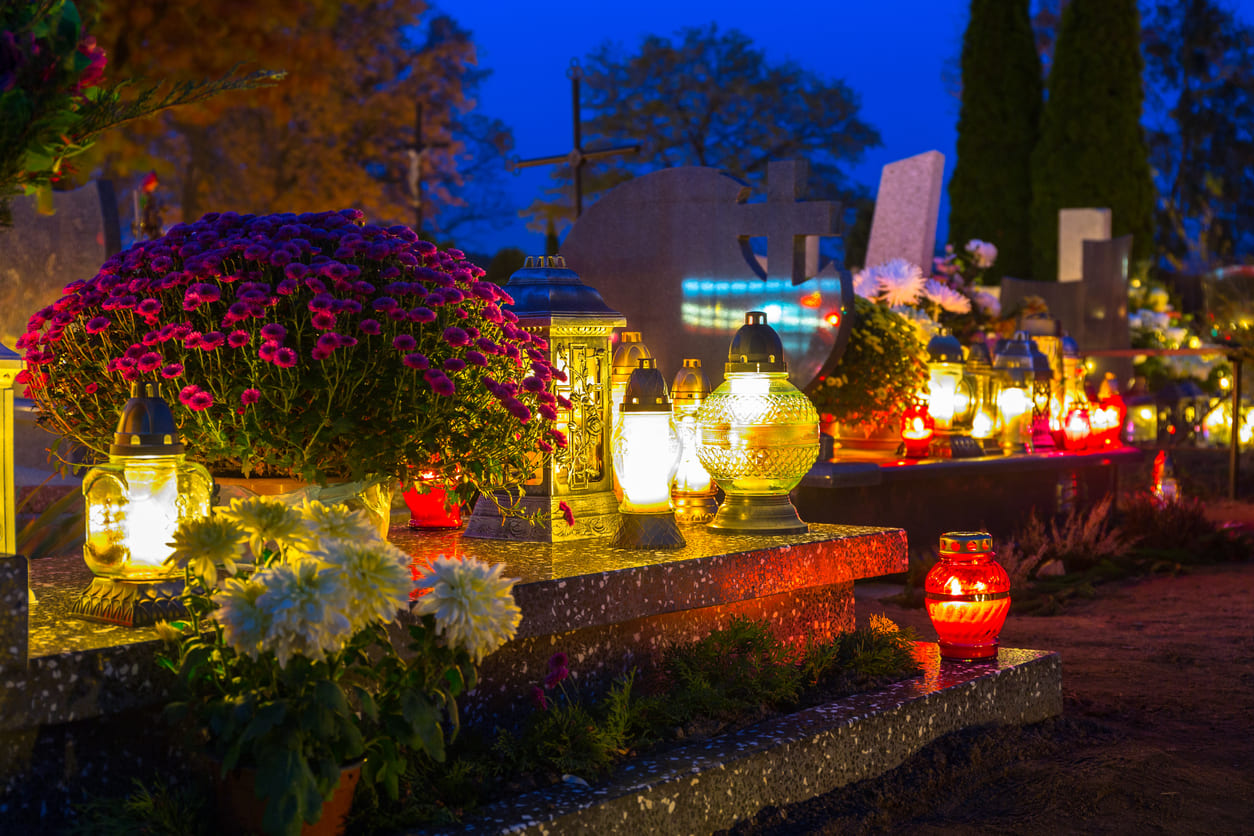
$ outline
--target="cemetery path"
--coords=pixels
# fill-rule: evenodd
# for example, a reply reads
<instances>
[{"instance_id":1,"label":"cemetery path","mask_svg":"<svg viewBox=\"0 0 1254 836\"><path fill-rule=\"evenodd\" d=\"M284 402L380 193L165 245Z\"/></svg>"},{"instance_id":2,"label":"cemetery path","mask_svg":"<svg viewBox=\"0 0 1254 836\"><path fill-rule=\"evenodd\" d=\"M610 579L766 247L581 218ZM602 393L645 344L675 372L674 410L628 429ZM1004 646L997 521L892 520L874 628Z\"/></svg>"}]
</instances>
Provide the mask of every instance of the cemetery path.
<instances>
[{"instance_id":1,"label":"cemetery path","mask_svg":"<svg viewBox=\"0 0 1254 836\"><path fill-rule=\"evenodd\" d=\"M1000 637L1005 646L1056 650L1063 662L1064 716L1033 726L966 731L938 741L890 773L788 808L770 808L730 832L739 836L777 834L880 833L900 834L1049 833L1204 833L1227 834L1254 833L1254 605L1254 563L1195 568L1187 574L1102 586L1097 598L1069 605L1062 614L1049 617L1011 616ZM858 602L858 623L879 612L931 639L934 635L925 613L862 597Z\"/></svg>"}]
</instances>

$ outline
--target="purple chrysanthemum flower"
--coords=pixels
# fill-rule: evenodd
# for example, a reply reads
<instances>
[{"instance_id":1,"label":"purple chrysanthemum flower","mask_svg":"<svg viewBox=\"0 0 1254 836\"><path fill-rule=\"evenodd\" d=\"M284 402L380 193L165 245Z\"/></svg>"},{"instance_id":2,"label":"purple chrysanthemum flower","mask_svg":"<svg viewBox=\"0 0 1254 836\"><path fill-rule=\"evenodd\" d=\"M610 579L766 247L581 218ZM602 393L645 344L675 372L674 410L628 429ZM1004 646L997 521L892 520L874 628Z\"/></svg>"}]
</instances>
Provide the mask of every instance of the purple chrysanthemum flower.
<instances>
[{"instance_id":1,"label":"purple chrysanthemum flower","mask_svg":"<svg viewBox=\"0 0 1254 836\"><path fill-rule=\"evenodd\" d=\"M419 323L427 323L435 321L437 317L435 312L425 307L418 307L409 311L408 317L411 321Z\"/></svg>"},{"instance_id":2,"label":"purple chrysanthemum flower","mask_svg":"<svg viewBox=\"0 0 1254 836\"><path fill-rule=\"evenodd\" d=\"M320 362L327 359L331 356L333 349L330 349L315 345L315 347L311 350L310 355L313 360Z\"/></svg>"},{"instance_id":3,"label":"purple chrysanthemum flower","mask_svg":"<svg viewBox=\"0 0 1254 836\"><path fill-rule=\"evenodd\" d=\"M329 353L341 346L341 336L332 332L320 335L317 340L316 345L319 348Z\"/></svg>"},{"instance_id":4,"label":"purple chrysanthemum flower","mask_svg":"<svg viewBox=\"0 0 1254 836\"><path fill-rule=\"evenodd\" d=\"M446 343L454 347L462 347L470 344L470 337L464 329L455 326L451 326L445 329L442 336Z\"/></svg>"},{"instance_id":5,"label":"purple chrysanthemum flower","mask_svg":"<svg viewBox=\"0 0 1254 836\"><path fill-rule=\"evenodd\" d=\"M241 330L233 330L227 337L227 345L233 348L239 348L248 344L251 340L251 336L247 331Z\"/></svg>"},{"instance_id":6,"label":"purple chrysanthemum flower","mask_svg":"<svg viewBox=\"0 0 1254 836\"><path fill-rule=\"evenodd\" d=\"M214 401L212 396L209 392L201 390L193 395L186 404L192 411L203 411L213 405Z\"/></svg>"},{"instance_id":7,"label":"purple chrysanthemum flower","mask_svg":"<svg viewBox=\"0 0 1254 836\"><path fill-rule=\"evenodd\" d=\"M312 313L316 313L321 311L328 312L332 310L335 304L335 298L329 294L325 293L317 293L308 303L308 310Z\"/></svg>"},{"instance_id":8,"label":"purple chrysanthemum flower","mask_svg":"<svg viewBox=\"0 0 1254 836\"><path fill-rule=\"evenodd\" d=\"M406 367L414 369L428 369L429 365L429 359L423 354L414 352L405 354L402 361Z\"/></svg>"},{"instance_id":9,"label":"purple chrysanthemum flower","mask_svg":"<svg viewBox=\"0 0 1254 836\"><path fill-rule=\"evenodd\" d=\"M286 337L287 331L285 327L277 323L269 323L262 327L261 331L261 335L266 341L280 342Z\"/></svg>"},{"instance_id":10,"label":"purple chrysanthemum flower","mask_svg":"<svg viewBox=\"0 0 1254 836\"><path fill-rule=\"evenodd\" d=\"M137 313L145 317L154 317L161 311L161 304L158 299L148 298L140 301L136 309Z\"/></svg>"},{"instance_id":11,"label":"purple chrysanthemum flower","mask_svg":"<svg viewBox=\"0 0 1254 836\"><path fill-rule=\"evenodd\" d=\"M487 358L480 352L474 350L470 350L465 353L465 361L475 366L486 367L488 363Z\"/></svg>"},{"instance_id":12,"label":"purple chrysanthemum flower","mask_svg":"<svg viewBox=\"0 0 1254 836\"><path fill-rule=\"evenodd\" d=\"M93 394L98 390L99 386L97 382L92 382L85 385L83 390L85 394L89 395Z\"/></svg>"},{"instance_id":13,"label":"purple chrysanthemum flower","mask_svg":"<svg viewBox=\"0 0 1254 836\"><path fill-rule=\"evenodd\" d=\"M246 388L241 394L241 403L246 406L256 403L260 400L261 396L260 390L253 388Z\"/></svg>"},{"instance_id":14,"label":"purple chrysanthemum flower","mask_svg":"<svg viewBox=\"0 0 1254 836\"><path fill-rule=\"evenodd\" d=\"M274 363L282 368L289 368L297 366L298 358L296 351L289 347L281 347L276 351Z\"/></svg>"},{"instance_id":15,"label":"purple chrysanthemum flower","mask_svg":"<svg viewBox=\"0 0 1254 836\"><path fill-rule=\"evenodd\" d=\"M440 395L448 397L454 395L456 391L456 385L442 371L436 370L428 370L424 375L424 379L431 387L434 392Z\"/></svg>"},{"instance_id":16,"label":"purple chrysanthemum flower","mask_svg":"<svg viewBox=\"0 0 1254 836\"><path fill-rule=\"evenodd\" d=\"M544 388L544 382L538 378L533 376L528 376L521 382L524 389L530 392L541 392Z\"/></svg>"},{"instance_id":17,"label":"purple chrysanthemum flower","mask_svg":"<svg viewBox=\"0 0 1254 836\"><path fill-rule=\"evenodd\" d=\"M270 362L274 362L276 357L279 346L276 342L266 341L262 345L259 351L259 356L263 361Z\"/></svg>"},{"instance_id":18,"label":"purple chrysanthemum flower","mask_svg":"<svg viewBox=\"0 0 1254 836\"><path fill-rule=\"evenodd\" d=\"M86 327L87 332L92 334L99 333L107 329L110 325L111 321L108 317L102 316L96 316L87 322Z\"/></svg>"},{"instance_id":19,"label":"purple chrysanthemum flower","mask_svg":"<svg viewBox=\"0 0 1254 836\"><path fill-rule=\"evenodd\" d=\"M226 337L221 331L212 331L203 335L198 346L199 349L207 351L215 350L223 345L226 341Z\"/></svg>"},{"instance_id":20,"label":"purple chrysanthemum flower","mask_svg":"<svg viewBox=\"0 0 1254 836\"><path fill-rule=\"evenodd\" d=\"M159 353L153 352L148 352L141 356L137 362L137 367L140 372L150 372L155 370L161 366L163 358Z\"/></svg>"},{"instance_id":21,"label":"purple chrysanthemum flower","mask_svg":"<svg viewBox=\"0 0 1254 836\"><path fill-rule=\"evenodd\" d=\"M507 411L522 423L526 423L532 418L531 411L523 402L512 396L508 396L501 400Z\"/></svg>"},{"instance_id":22,"label":"purple chrysanthemum flower","mask_svg":"<svg viewBox=\"0 0 1254 836\"><path fill-rule=\"evenodd\" d=\"M163 366L160 373L163 378L172 379L181 376L184 370L184 365L177 363L171 363Z\"/></svg>"},{"instance_id":23,"label":"purple chrysanthemum flower","mask_svg":"<svg viewBox=\"0 0 1254 836\"><path fill-rule=\"evenodd\" d=\"M123 358L135 361L147 353L146 347L141 344L133 344L124 351Z\"/></svg>"},{"instance_id":24,"label":"purple chrysanthemum flower","mask_svg":"<svg viewBox=\"0 0 1254 836\"><path fill-rule=\"evenodd\" d=\"M381 333L381 327L379 322L373 319L365 319L360 322L358 327L365 333L372 335L376 335Z\"/></svg>"},{"instance_id":25,"label":"purple chrysanthemum flower","mask_svg":"<svg viewBox=\"0 0 1254 836\"><path fill-rule=\"evenodd\" d=\"M467 362L459 358L452 357L445 360L442 365L445 371L455 373L461 371L466 368Z\"/></svg>"},{"instance_id":26,"label":"purple chrysanthemum flower","mask_svg":"<svg viewBox=\"0 0 1254 836\"><path fill-rule=\"evenodd\" d=\"M374 300L372 306L375 311L386 312L398 307L396 300L390 297L381 297Z\"/></svg>"},{"instance_id":27,"label":"purple chrysanthemum flower","mask_svg":"<svg viewBox=\"0 0 1254 836\"><path fill-rule=\"evenodd\" d=\"M278 283L276 287L276 293L284 296L294 294L299 288L299 283L296 279L286 278Z\"/></svg>"},{"instance_id":28,"label":"purple chrysanthemum flower","mask_svg":"<svg viewBox=\"0 0 1254 836\"><path fill-rule=\"evenodd\" d=\"M538 406L538 413L547 420L552 421L556 420L558 416L557 412L553 407L546 404L542 404Z\"/></svg>"},{"instance_id":29,"label":"purple chrysanthemum flower","mask_svg":"<svg viewBox=\"0 0 1254 836\"><path fill-rule=\"evenodd\" d=\"M321 330L327 330L335 327L337 322L336 315L325 311L319 311L312 316L311 321L314 328Z\"/></svg>"},{"instance_id":30,"label":"purple chrysanthemum flower","mask_svg":"<svg viewBox=\"0 0 1254 836\"><path fill-rule=\"evenodd\" d=\"M393 339L393 347L400 351L410 351L416 347L417 343L414 337L408 334L401 334Z\"/></svg>"}]
</instances>

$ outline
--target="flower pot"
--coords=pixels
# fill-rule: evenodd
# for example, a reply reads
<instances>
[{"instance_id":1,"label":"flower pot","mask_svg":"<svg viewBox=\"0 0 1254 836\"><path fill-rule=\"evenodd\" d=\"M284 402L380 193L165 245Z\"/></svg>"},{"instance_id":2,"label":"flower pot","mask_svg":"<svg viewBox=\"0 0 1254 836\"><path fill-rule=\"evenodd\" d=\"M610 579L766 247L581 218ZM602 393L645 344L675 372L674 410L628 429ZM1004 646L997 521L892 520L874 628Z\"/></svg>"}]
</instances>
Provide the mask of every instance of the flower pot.
<instances>
[{"instance_id":1,"label":"flower pot","mask_svg":"<svg viewBox=\"0 0 1254 836\"><path fill-rule=\"evenodd\" d=\"M233 499L260 496L272 497L290 505L300 504L306 498L328 504L344 504L355 510L363 510L375 525L381 537L386 539L390 525L391 512L395 488L390 481L382 483L352 482L330 482L324 486L286 477L266 477L254 478L215 475L214 480L218 488L218 505L229 505Z\"/></svg>"},{"instance_id":2,"label":"flower pot","mask_svg":"<svg viewBox=\"0 0 1254 836\"><path fill-rule=\"evenodd\" d=\"M837 421L823 423L822 431L835 439L835 456L838 461L841 456L841 451L864 451L886 453L894 453L901 444L900 425L902 417L898 414L891 417L882 426L872 429L850 426Z\"/></svg>"},{"instance_id":3,"label":"flower pot","mask_svg":"<svg viewBox=\"0 0 1254 836\"><path fill-rule=\"evenodd\" d=\"M215 767L212 771L219 831L223 833L240 834L264 834L263 823L267 800L258 796L255 791L257 769L250 767L238 768L221 777L220 769ZM321 815L314 824L304 823L300 832L302 836L339 836L346 832L346 819L352 805L355 788L360 778L363 764L359 761L342 767L339 781L330 798L324 802Z\"/></svg>"}]
</instances>

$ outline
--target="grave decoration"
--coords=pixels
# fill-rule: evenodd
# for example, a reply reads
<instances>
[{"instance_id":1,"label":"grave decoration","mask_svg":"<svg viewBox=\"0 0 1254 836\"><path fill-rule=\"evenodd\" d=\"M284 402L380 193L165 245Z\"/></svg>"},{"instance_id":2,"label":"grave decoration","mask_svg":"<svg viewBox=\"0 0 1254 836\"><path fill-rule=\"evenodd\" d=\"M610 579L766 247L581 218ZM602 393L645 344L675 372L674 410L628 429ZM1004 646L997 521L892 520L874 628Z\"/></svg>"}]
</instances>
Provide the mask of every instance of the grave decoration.
<instances>
[{"instance_id":1,"label":"grave decoration","mask_svg":"<svg viewBox=\"0 0 1254 836\"><path fill-rule=\"evenodd\" d=\"M1010 583L1008 574L994 559L991 536L986 532L947 532L940 537L940 559L925 578L925 598L927 613L937 632L941 659L967 661L996 660L998 644L997 638L1010 608Z\"/></svg>"},{"instance_id":2,"label":"grave decoration","mask_svg":"<svg viewBox=\"0 0 1254 836\"><path fill-rule=\"evenodd\" d=\"M704 524L711 521L718 508L716 499L717 489L697 455L697 432L696 417L701 405L711 392L710 382L703 372L700 359L686 357L672 384L672 412L682 447L681 458L670 490L678 524Z\"/></svg>"},{"instance_id":3,"label":"grave decoration","mask_svg":"<svg viewBox=\"0 0 1254 836\"><path fill-rule=\"evenodd\" d=\"M1101 447L1118 446L1121 442L1121 432L1127 412L1126 404L1119 390L1118 382L1113 373L1107 372L1097 391L1097 401L1091 413L1090 418L1094 444Z\"/></svg>"},{"instance_id":4,"label":"grave decoration","mask_svg":"<svg viewBox=\"0 0 1254 836\"><path fill-rule=\"evenodd\" d=\"M1083 405L1076 405L1068 412L1064 421L1060 447L1072 451L1084 451L1090 444L1092 430L1090 417L1088 409Z\"/></svg>"},{"instance_id":5,"label":"grave decoration","mask_svg":"<svg viewBox=\"0 0 1254 836\"><path fill-rule=\"evenodd\" d=\"M971 436L980 446L984 454L1000 454L1000 436L1001 428L997 411L998 381L993 369L991 356L986 343L980 340L967 346L964 368L964 380L971 397L970 413Z\"/></svg>"},{"instance_id":6,"label":"grave decoration","mask_svg":"<svg viewBox=\"0 0 1254 836\"><path fill-rule=\"evenodd\" d=\"M457 698L475 686L479 662L514 635L522 617L500 568L471 559L436 558L417 578L409 556L382 539L364 513L308 500L295 507L263 497L233 500L229 509L179 525L170 564L185 575L188 619L158 628L169 644L159 662L178 677L176 699L166 712L189 736L188 745L209 757L217 787L221 832L293 833L334 813L325 806L354 772L395 799L408 748L443 761L446 735L457 735ZM415 622L402 629L388 626L413 600Z\"/></svg>"},{"instance_id":7,"label":"grave decoration","mask_svg":"<svg viewBox=\"0 0 1254 836\"><path fill-rule=\"evenodd\" d=\"M47 427L104 458L114 433L110 416L133 382L162 382L179 392L175 421L192 459L220 474L305 480L304 495L335 490L334 480L356 484L339 492L389 495L395 480L412 481L411 464L450 482L457 499L521 484L534 469L534 456L565 443L552 424L561 401L549 391L556 376L543 338L523 330L504 306L513 300L456 250L441 251L405 227L368 225L358 209L313 214L243 215L216 212L113 256L93 278L72 282L58 301L34 313L21 340L29 369L22 375ZM498 513L515 516L526 511L505 501ZM389 502L378 501L380 526L386 526Z\"/></svg>"},{"instance_id":8,"label":"grave decoration","mask_svg":"<svg viewBox=\"0 0 1254 836\"><path fill-rule=\"evenodd\" d=\"M1031 420L1034 367L1030 341L1024 333L1018 332L1011 338L1000 343L993 364L1000 381L997 404L1002 428L1002 449L1005 454L1030 453L1034 450Z\"/></svg>"},{"instance_id":9,"label":"grave decoration","mask_svg":"<svg viewBox=\"0 0 1254 836\"><path fill-rule=\"evenodd\" d=\"M619 331L618 341L613 351L611 365L611 427L616 423L620 406L623 401L628 382L637 367L640 359L653 358L653 354L642 340L640 331Z\"/></svg>"},{"instance_id":10,"label":"grave decoration","mask_svg":"<svg viewBox=\"0 0 1254 836\"><path fill-rule=\"evenodd\" d=\"M611 452L611 369L610 336L613 329L627 324L622 315L608 306L597 290L585 284L560 256L531 257L511 277L504 290L512 297L512 308L504 313L518 322L518 330L532 337L535 346L527 355L554 380L555 404L543 406L553 413L555 440L540 461L530 461L520 495L507 498L529 513L527 519L503 518L500 512L504 499L479 498L465 532L468 537L549 542L611 536L619 525Z\"/></svg>"},{"instance_id":11,"label":"grave decoration","mask_svg":"<svg viewBox=\"0 0 1254 836\"><path fill-rule=\"evenodd\" d=\"M611 542L611 546L634 549L681 549L686 543L678 528L669 491L681 457L681 444L675 428L665 380L652 357L639 358L626 386L613 433L613 458L615 471L622 488L623 500L619 507L621 524Z\"/></svg>"},{"instance_id":12,"label":"grave decoration","mask_svg":"<svg viewBox=\"0 0 1254 836\"><path fill-rule=\"evenodd\" d=\"M408 526L415 529L453 529L463 526L461 503L449 491L449 483L440 479L434 471L422 470L417 475L414 486L404 491L403 498L411 514Z\"/></svg>"},{"instance_id":13,"label":"grave decoration","mask_svg":"<svg viewBox=\"0 0 1254 836\"><path fill-rule=\"evenodd\" d=\"M135 383L119 419L107 463L90 468L82 482L86 513L85 561L96 577L72 606L72 614L85 619L129 626L145 626L184 614L179 598L182 592L181 571L165 562L173 551L171 542L180 523L209 515L212 478L204 467L188 460L170 408L157 393L157 383Z\"/></svg>"},{"instance_id":14,"label":"grave decoration","mask_svg":"<svg viewBox=\"0 0 1254 836\"><path fill-rule=\"evenodd\" d=\"M698 458L725 493L724 500L709 528L720 533L783 535L809 531L789 499L789 491L798 484L816 460L819 451L818 416L811 401L790 382L779 336L768 324L765 312L750 311L729 346L724 380L698 409Z\"/></svg>"},{"instance_id":15,"label":"grave decoration","mask_svg":"<svg viewBox=\"0 0 1254 836\"><path fill-rule=\"evenodd\" d=\"M974 396L964 377L965 360L962 345L943 328L927 342L928 368L928 411L934 422L936 433L932 451L934 455L944 458L980 455L983 449L963 432L963 424L969 425Z\"/></svg>"},{"instance_id":16,"label":"grave decoration","mask_svg":"<svg viewBox=\"0 0 1254 836\"><path fill-rule=\"evenodd\" d=\"M935 434L935 420L929 413L927 405L923 403L914 403L903 411L901 423L902 454L907 458L925 458L930 455L933 438Z\"/></svg>"},{"instance_id":17,"label":"grave decoration","mask_svg":"<svg viewBox=\"0 0 1254 836\"><path fill-rule=\"evenodd\" d=\"M16 541L17 527L14 436L15 430L13 386L22 368L20 355L0 343L0 546L6 554L12 555L17 553Z\"/></svg>"}]
</instances>

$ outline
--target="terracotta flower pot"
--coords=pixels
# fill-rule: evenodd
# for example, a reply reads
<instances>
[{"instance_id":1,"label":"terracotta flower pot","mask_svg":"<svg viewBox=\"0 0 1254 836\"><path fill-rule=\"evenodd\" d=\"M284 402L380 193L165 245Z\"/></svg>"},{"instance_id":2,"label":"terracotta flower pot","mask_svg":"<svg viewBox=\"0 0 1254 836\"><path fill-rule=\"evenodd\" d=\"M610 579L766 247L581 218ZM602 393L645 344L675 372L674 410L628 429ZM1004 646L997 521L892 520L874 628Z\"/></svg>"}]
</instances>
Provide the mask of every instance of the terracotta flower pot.
<instances>
[{"instance_id":1,"label":"terracotta flower pot","mask_svg":"<svg viewBox=\"0 0 1254 836\"><path fill-rule=\"evenodd\" d=\"M212 771L219 828L221 833L242 834L264 834L263 823L267 799L257 797L255 790L257 770L251 767L234 769L223 778L217 768ZM363 765L361 761L342 767L339 782L329 799L324 802L321 815L314 824L305 823L300 832L302 836L340 836L346 832L346 819L352 805L356 785L360 778Z\"/></svg>"}]
</instances>

